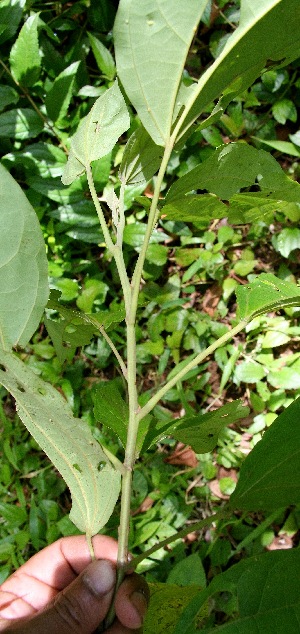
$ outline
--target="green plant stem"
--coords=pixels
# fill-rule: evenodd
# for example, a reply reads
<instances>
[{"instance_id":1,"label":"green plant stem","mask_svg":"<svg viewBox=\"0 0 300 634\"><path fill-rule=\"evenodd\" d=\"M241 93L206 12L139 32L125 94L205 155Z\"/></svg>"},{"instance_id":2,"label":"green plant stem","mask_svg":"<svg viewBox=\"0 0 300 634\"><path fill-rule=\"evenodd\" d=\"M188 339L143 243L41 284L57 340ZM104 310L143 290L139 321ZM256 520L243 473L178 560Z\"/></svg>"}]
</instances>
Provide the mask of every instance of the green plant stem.
<instances>
[{"instance_id":1,"label":"green plant stem","mask_svg":"<svg viewBox=\"0 0 300 634\"><path fill-rule=\"evenodd\" d=\"M113 242L110 235L104 215L100 202L98 198L92 174L92 170L90 164L87 164L85 167L86 170L88 183L93 202L96 209L99 220L104 237L105 242L108 249L113 256L115 253L116 247Z\"/></svg>"},{"instance_id":2,"label":"green plant stem","mask_svg":"<svg viewBox=\"0 0 300 634\"><path fill-rule=\"evenodd\" d=\"M208 356L245 328L245 327L249 320L248 319L244 319L236 326L226 333L212 344L204 351L200 353L161 388L158 391L139 412L137 416L138 421L144 418L147 414L151 412L154 407L163 397L179 380L184 379L184 377L188 372L192 370Z\"/></svg>"},{"instance_id":3,"label":"green plant stem","mask_svg":"<svg viewBox=\"0 0 300 634\"><path fill-rule=\"evenodd\" d=\"M126 311L127 313L130 309L131 303L131 289L125 266L122 249L118 245L113 243L107 225L100 202L98 198L93 179L91 166L88 164L85 166L86 170L88 183L90 191L97 213L106 245L115 260L123 292Z\"/></svg>"},{"instance_id":4,"label":"green plant stem","mask_svg":"<svg viewBox=\"0 0 300 634\"><path fill-rule=\"evenodd\" d=\"M136 457L136 442L139 424L138 411L138 402L136 384L136 342L135 325L139 291L143 267L149 242L153 228L154 221L157 216L157 205L162 183L171 152L172 146L165 147L165 152L156 182L154 193L150 209L146 233L141 252L136 265L130 288L129 303L125 298L127 334L127 373L129 417L125 455L125 459L123 464L124 472L122 479L121 509L118 541L117 580L115 594L124 577L128 561L128 546L129 538L132 479L133 470ZM105 628L110 626L114 618L114 606L113 602L105 622ZM124 189L120 193L120 221L122 212L122 202L121 198L124 194Z\"/></svg>"},{"instance_id":5,"label":"green plant stem","mask_svg":"<svg viewBox=\"0 0 300 634\"><path fill-rule=\"evenodd\" d=\"M157 206L163 180L173 146L171 143L168 143L165 148L163 157L159 172L157 176L155 187L149 213L149 215L146 232L142 248L137 261L132 279L132 312L136 312L140 287L140 283L144 264L151 234L158 218L157 211Z\"/></svg>"},{"instance_id":6,"label":"green plant stem","mask_svg":"<svg viewBox=\"0 0 300 634\"><path fill-rule=\"evenodd\" d=\"M185 537L192 532L200 530L213 523L214 522L228 517L229 510L225 505L225 507L213 515L198 522L192 523L188 527L183 529L179 531L173 535L168 537L155 545L143 553L134 558L127 563L126 568L127 570L131 570L136 568L142 561L150 556L155 552L160 549L179 539L181 539ZM232 512L230 509L230 513Z\"/></svg>"},{"instance_id":7,"label":"green plant stem","mask_svg":"<svg viewBox=\"0 0 300 634\"><path fill-rule=\"evenodd\" d=\"M99 326L99 330L103 337L106 341L114 354L118 361L123 375L126 380L127 378L127 368L121 356L110 338L107 334L103 326Z\"/></svg>"}]
</instances>

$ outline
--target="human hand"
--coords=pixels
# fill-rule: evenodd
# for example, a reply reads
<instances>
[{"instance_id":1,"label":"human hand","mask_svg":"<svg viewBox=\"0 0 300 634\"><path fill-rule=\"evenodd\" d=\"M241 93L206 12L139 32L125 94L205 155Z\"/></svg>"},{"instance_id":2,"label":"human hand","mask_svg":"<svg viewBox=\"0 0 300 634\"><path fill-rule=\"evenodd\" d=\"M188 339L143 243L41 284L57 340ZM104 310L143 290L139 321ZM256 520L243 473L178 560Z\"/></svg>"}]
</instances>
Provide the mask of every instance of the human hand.
<instances>
[{"instance_id":1,"label":"human hand","mask_svg":"<svg viewBox=\"0 0 300 634\"><path fill-rule=\"evenodd\" d=\"M110 537L98 535L93 538L96 561L92 562L84 535L62 538L35 555L3 583L0 589L0 631L7 631L11 634L90 634L104 621L112 601L116 579L115 564L117 557L117 543ZM129 634L132 630L139 631L147 608L148 590L146 582L135 573L126 576L117 593L115 604L116 618L105 634Z\"/></svg>"}]
</instances>

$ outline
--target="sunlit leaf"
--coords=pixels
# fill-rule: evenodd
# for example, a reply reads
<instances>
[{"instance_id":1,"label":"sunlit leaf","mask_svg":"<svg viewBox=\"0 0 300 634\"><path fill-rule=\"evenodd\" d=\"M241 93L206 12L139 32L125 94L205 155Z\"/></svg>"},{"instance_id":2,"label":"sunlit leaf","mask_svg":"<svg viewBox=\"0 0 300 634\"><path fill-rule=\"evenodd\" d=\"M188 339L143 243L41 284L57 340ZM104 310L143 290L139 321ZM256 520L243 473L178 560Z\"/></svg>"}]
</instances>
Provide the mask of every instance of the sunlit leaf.
<instances>
[{"instance_id":1,"label":"sunlit leaf","mask_svg":"<svg viewBox=\"0 0 300 634\"><path fill-rule=\"evenodd\" d=\"M295 284L281 280L272 274L268 274L262 273L250 283L243 285L237 287L236 292L239 314L240 319L254 317L261 314L287 306L300 306L300 287Z\"/></svg>"},{"instance_id":2,"label":"sunlit leaf","mask_svg":"<svg viewBox=\"0 0 300 634\"><path fill-rule=\"evenodd\" d=\"M62 181L65 185L72 183L77 177L85 171L85 167L93 161L98 159L106 155L112 150L120 136L129 128L130 120L125 101L116 81L104 94L97 99L90 112L81 122L77 131L71 141L71 149L67 164L63 174Z\"/></svg>"},{"instance_id":3,"label":"sunlit leaf","mask_svg":"<svg viewBox=\"0 0 300 634\"><path fill-rule=\"evenodd\" d=\"M26 20L14 44L11 49L10 56L10 65L12 74L15 80L22 85L28 87L36 83L39 77L41 66L41 58L39 53L38 32L39 14L33 14Z\"/></svg>"},{"instance_id":4,"label":"sunlit leaf","mask_svg":"<svg viewBox=\"0 0 300 634\"><path fill-rule=\"evenodd\" d=\"M18 414L29 431L59 471L70 489L73 503L70 518L81 531L92 535L97 533L107 522L115 506L120 491L120 475L111 464L98 442L94 438L87 423L73 417L71 409L62 395L49 384L44 382L28 367L13 354L0 352L0 383L6 387L16 400Z\"/></svg>"},{"instance_id":5,"label":"sunlit leaf","mask_svg":"<svg viewBox=\"0 0 300 634\"><path fill-rule=\"evenodd\" d=\"M0 114L0 137L4 137L13 138L18 140L22 140L38 136L42 131L44 127L44 122L34 110L29 108L20 108L9 110Z\"/></svg>"},{"instance_id":6,"label":"sunlit leaf","mask_svg":"<svg viewBox=\"0 0 300 634\"><path fill-rule=\"evenodd\" d=\"M191 0L187 3L177 0L170 2L163 0L142 0L120 0L114 28L114 34L117 68L120 79L131 102L134 106L144 126L157 145L164 145L170 133L177 93L180 85L186 56L199 21L207 4L207 0Z\"/></svg>"},{"instance_id":7,"label":"sunlit leaf","mask_svg":"<svg viewBox=\"0 0 300 634\"><path fill-rule=\"evenodd\" d=\"M18 344L25 346L37 328L48 298L48 269L45 246L42 233L35 212L20 187L9 173L0 164L0 205L1 209L0 220L0 347L7 349Z\"/></svg>"},{"instance_id":8,"label":"sunlit leaf","mask_svg":"<svg viewBox=\"0 0 300 634\"><path fill-rule=\"evenodd\" d=\"M116 74L116 70L114 60L110 52L104 45L99 38L89 32L88 35L93 53L97 63L99 69L109 80L113 80Z\"/></svg>"}]
</instances>

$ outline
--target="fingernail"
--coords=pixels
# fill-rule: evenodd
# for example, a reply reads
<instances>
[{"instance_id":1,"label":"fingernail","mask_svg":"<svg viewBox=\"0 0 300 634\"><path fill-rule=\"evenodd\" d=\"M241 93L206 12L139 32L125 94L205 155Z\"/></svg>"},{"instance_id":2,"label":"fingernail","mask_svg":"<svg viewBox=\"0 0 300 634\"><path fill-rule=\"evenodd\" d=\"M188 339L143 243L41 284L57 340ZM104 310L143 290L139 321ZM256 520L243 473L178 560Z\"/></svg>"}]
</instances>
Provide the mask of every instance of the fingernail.
<instances>
[{"instance_id":1,"label":"fingernail","mask_svg":"<svg viewBox=\"0 0 300 634\"><path fill-rule=\"evenodd\" d=\"M109 593L113 588L115 584L116 578L115 572L110 562L103 560L98 560L91 563L83 575L83 582L88 588L95 596L100 597L105 595Z\"/></svg>"},{"instance_id":2,"label":"fingernail","mask_svg":"<svg viewBox=\"0 0 300 634\"><path fill-rule=\"evenodd\" d=\"M143 623L146 613L148 605L148 603L147 599L145 595L142 591L134 591L130 596L130 598L131 602L136 610L138 615L141 619L141 624Z\"/></svg>"}]
</instances>

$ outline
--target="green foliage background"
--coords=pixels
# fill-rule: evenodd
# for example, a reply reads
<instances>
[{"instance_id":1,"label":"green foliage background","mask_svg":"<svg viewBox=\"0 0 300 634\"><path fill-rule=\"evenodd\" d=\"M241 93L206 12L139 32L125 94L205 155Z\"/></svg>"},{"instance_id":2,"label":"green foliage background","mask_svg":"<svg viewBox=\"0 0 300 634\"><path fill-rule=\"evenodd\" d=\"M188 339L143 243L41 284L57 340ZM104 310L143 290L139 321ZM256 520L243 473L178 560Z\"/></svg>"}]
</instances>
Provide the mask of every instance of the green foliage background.
<instances>
[{"instance_id":1,"label":"green foliage background","mask_svg":"<svg viewBox=\"0 0 300 634\"><path fill-rule=\"evenodd\" d=\"M298 112L300 97L299 59L282 69L267 69L252 87L235 98L218 121L211 119L209 125L197 127L169 162L163 190L173 184L167 198L163 216L154 230L144 267L137 326L138 381L143 390L141 406L150 398L154 388L171 375L181 360L184 364L236 324L235 290L240 282L242 293L259 272L275 273L285 284L299 281L300 213L296 194L283 202L267 195L272 185L242 180L251 155L263 148L274 155L290 181L282 179L282 189L299 179L300 138ZM282 506L265 505L268 516L240 503L244 495L239 492L240 514L234 512L194 541L192 523L216 512L233 491L246 454L261 438L276 418L300 395L299 309L288 307L278 314L256 315L245 333L219 350L166 394L154 413L161 426L184 413L189 417L240 397L251 409L251 416L220 431L216 450L183 455L172 437L158 441L139 462L134 477L131 549L136 555L190 523L190 537L173 544L170 552L162 548L139 565L151 583L187 581L182 563L191 556L188 581L203 590L207 580L215 579L214 610L204 595L194 608L205 630L220 624L224 631L233 632L224 622L237 611L233 595L225 596L217 574L240 561L241 571L250 558L279 545L280 539L296 547L300 513L297 505L287 509L283 477L281 490ZM115 267L107 250L85 176L64 186L61 182L69 140L97 98L111 88L116 74L112 33L117 4L108 0L49 3L2 0L0 4L1 42L0 128L2 164L18 181L37 214L47 247L50 286L69 307L98 315L120 353L125 350L120 285ZM0 547L1 581L34 552L62 535L78 532L69 519L70 499L64 483L14 414L13 402L4 388L0 388L2 444L0 472L1 502ZM96 408L103 401L107 378L113 379L122 399L125 389L110 348L103 337L95 335L93 324L85 324L85 331L72 325L66 342L51 331L56 304L20 356L36 374L58 388L76 415L87 421L94 437L121 459L122 443ZM239 1L208 3L191 47L183 79L187 88L217 56L239 21ZM176 180L186 174L193 188L194 169L201 170L204 191L214 163L214 149L227 142L247 141L244 160L235 170L241 174L239 200L230 188L230 171L227 180L204 197L201 221L194 197L188 199L184 222L176 203ZM126 194L125 260L131 270L145 234L145 222L153 187L133 176ZM115 148L93 162L92 170L97 192L107 193L112 185L119 188L118 173L128 136L140 127L134 109L130 107L130 126ZM118 516L115 512L104 531L117 535ZM211 116L212 103L206 104L205 116ZM106 203L107 218L112 213Z\"/></svg>"}]
</instances>

